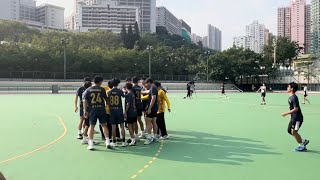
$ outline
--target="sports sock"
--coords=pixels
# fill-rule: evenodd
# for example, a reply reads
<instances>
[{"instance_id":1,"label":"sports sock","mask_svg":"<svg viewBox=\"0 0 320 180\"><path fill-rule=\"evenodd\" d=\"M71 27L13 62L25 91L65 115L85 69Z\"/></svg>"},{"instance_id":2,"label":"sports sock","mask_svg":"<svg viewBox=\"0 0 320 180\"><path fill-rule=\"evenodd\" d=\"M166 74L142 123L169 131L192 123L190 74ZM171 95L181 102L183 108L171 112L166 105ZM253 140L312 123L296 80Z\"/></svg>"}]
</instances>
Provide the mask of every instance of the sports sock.
<instances>
[{"instance_id":1,"label":"sports sock","mask_svg":"<svg viewBox=\"0 0 320 180\"><path fill-rule=\"evenodd\" d=\"M79 131L78 129L78 134L81 135L82 134L80 129Z\"/></svg>"}]
</instances>

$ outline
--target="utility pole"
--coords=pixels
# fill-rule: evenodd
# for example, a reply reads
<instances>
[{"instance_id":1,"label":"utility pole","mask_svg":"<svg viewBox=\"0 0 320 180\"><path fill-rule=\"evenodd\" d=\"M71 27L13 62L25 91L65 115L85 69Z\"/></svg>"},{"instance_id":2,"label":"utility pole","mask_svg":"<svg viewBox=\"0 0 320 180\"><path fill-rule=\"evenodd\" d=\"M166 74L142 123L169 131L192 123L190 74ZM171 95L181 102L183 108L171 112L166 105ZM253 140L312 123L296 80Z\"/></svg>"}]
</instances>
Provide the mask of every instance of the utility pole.
<instances>
[{"instance_id":1,"label":"utility pole","mask_svg":"<svg viewBox=\"0 0 320 180\"><path fill-rule=\"evenodd\" d=\"M154 48L150 45L148 45L147 48L149 55L149 78L151 78L151 52L153 49Z\"/></svg>"}]
</instances>

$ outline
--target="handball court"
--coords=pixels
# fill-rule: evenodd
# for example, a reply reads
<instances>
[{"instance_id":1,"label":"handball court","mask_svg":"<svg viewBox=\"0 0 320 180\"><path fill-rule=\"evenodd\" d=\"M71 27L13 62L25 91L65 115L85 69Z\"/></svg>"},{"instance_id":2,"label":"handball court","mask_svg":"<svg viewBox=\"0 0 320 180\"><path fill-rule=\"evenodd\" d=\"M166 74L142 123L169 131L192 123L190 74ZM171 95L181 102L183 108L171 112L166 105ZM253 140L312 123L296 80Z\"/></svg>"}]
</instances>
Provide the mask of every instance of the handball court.
<instances>
[{"instance_id":1,"label":"handball court","mask_svg":"<svg viewBox=\"0 0 320 180\"><path fill-rule=\"evenodd\" d=\"M294 139L287 134L287 127L290 117L284 118L279 114L288 110L288 94L267 94L267 106L261 106L260 93L230 93L226 99L219 94L196 94L193 99L183 99L185 94L169 93L168 96L172 105L172 113L166 112L166 121L170 139L149 145L143 145L143 140L135 147L118 147L113 150L107 150L103 142L99 144L96 151L90 152L76 138L79 115L73 111L74 95L59 94L55 95L22 95L18 94L0 95L1 100L0 153L0 170L8 180L54 180L61 179L76 180L125 179L154 180L170 179L175 180L213 179L226 180L284 180L317 179L320 159L320 119L320 97L314 94L309 96L312 105L301 105L305 120L300 133L311 141L307 152L298 153L292 150L298 146ZM101 140L100 135L96 133L95 140ZM302 103L302 96L300 92L299 97L300 103Z\"/></svg>"}]
</instances>

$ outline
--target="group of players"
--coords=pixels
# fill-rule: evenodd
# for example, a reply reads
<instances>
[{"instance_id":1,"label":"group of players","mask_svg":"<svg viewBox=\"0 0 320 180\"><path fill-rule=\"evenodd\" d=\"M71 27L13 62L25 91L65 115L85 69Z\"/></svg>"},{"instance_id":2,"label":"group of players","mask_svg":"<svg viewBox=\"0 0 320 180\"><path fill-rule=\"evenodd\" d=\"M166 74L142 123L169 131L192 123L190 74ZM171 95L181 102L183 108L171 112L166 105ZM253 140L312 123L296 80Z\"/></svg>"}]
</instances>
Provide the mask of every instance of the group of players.
<instances>
[{"instance_id":1,"label":"group of players","mask_svg":"<svg viewBox=\"0 0 320 180\"><path fill-rule=\"evenodd\" d=\"M78 89L75 99L75 112L80 112L80 121L78 127L78 134L77 138L82 140L81 144L88 144L88 150L95 150L94 146L97 142L93 140L95 132L95 127L99 119L100 129L102 138L105 142L107 148L111 149L117 146L118 141L121 141L121 146L135 146L140 139L141 138L147 139L144 144L147 145L160 140L158 139L167 139L168 137L165 120L166 103L169 111L171 111L170 106L170 102L166 94L166 92L162 87L161 83L155 82L150 78L148 79L142 78L141 80L136 77L126 79L126 84L123 88L119 88L120 80L115 78L108 82L107 86L103 86L103 78L100 76L95 76L92 83L90 78L84 78L84 85ZM125 129L129 129L130 139L126 141ZM123 108L122 101L123 97L125 100L125 108ZM145 122L141 121L144 116ZM78 109L79 98L80 100L80 104ZM139 86L139 80L140 82L142 86ZM141 131L139 134L139 125Z\"/></svg>"},{"instance_id":2,"label":"group of players","mask_svg":"<svg viewBox=\"0 0 320 180\"><path fill-rule=\"evenodd\" d=\"M297 83L292 82L288 85L287 90L287 91L289 95L289 101L288 99L289 107L290 111L280 114L284 117L291 115L290 121L287 130L288 133L295 138L295 139L299 144L299 145L295 150L295 151L302 152L307 151L307 146L310 142L309 140L305 139L302 138L298 131L299 131L304 121L304 119L300 105L298 97L296 94L297 90L298 92L299 87ZM262 101L261 105L266 105L266 97L267 89L265 84L263 84L259 89L257 92L261 92ZM303 93L304 99L303 104L306 104L307 101L310 105L310 101L307 99L308 95L308 89L307 85L304 85Z\"/></svg>"}]
</instances>

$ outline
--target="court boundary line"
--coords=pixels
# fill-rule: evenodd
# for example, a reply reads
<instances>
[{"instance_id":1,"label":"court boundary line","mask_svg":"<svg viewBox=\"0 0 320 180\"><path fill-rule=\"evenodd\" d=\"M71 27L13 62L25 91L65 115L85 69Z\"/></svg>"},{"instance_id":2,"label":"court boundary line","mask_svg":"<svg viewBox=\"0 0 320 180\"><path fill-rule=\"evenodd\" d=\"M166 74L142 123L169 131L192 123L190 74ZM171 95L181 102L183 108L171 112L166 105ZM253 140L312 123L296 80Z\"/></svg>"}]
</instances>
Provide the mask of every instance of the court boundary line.
<instances>
[{"instance_id":1,"label":"court boundary line","mask_svg":"<svg viewBox=\"0 0 320 180\"><path fill-rule=\"evenodd\" d=\"M15 157L10 158L6 160L0 161L0 164L4 164L18 159L22 158L26 156L31 155L35 153L45 149L57 143L63 139L67 134L68 133L68 129L65 122L61 116L57 115L55 115L56 117L60 122L64 129L64 131L62 135L61 135L55 140L43 146L37 148L33 150L23 154L15 156Z\"/></svg>"},{"instance_id":2,"label":"court boundary line","mask_svg":"<svg viewBox=\"0 0 320 180\"><path fill-rule=\"evenodd\" d=\"M135 179L139 176L153 164L154 164L154 163L157 159L157 158L160 154L162 150L164 145L164 141L162 140L160 145L158 149L156 154L152 157L152 160L151 160L146 164L137 172L131 176L131 179Z\"/></svg>"}]
</instances>

